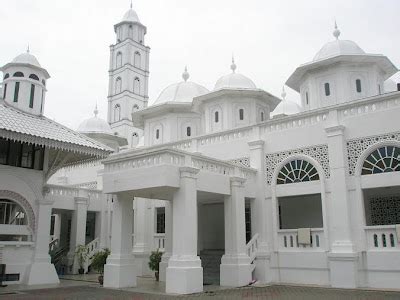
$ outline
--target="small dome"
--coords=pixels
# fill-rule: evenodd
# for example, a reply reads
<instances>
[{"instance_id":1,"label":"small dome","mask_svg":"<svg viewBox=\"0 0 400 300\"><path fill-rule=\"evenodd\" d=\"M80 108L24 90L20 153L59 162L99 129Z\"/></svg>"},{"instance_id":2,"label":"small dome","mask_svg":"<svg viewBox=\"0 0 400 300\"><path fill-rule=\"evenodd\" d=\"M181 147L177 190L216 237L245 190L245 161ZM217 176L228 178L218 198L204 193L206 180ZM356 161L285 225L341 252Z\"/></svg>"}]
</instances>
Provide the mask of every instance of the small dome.
<instances>
[{"instance_id":1,"label":"small dome","mask_svg":"<svg viewBox=\"0 0 400 300\"><path fill-rule=\"evenodd\" d=\"M34 55L30 54L29 51L25 53L23 53L14 58L12 62L13 63L28 64L41 68L41 67L37 59Z\"/></svg>"},{"instance_id":2,"label":"small dome","mask_svg":"<svg viewBox=\"0 0 400 300\"><path fill-rule=\"evenodd\" d=\"M322 47L320 51L316 54L313 60L316 61L329 58L332 57L342 55L364 55L365 53L355 42L348 40L334 40L336 41L329 42Z\"/></svg>"},{"instance_id":3,"label":"small dome","mask_svg":"<svg viewBox=\"0 0 400 300\"><path fill-rule=\"evenodd\" d=\"M237 68L233 58L232 61L231 67L232 73L221 77L222 78L218 79L215 85L214 90L225 89L237 89L235 88L244 89L256 89L256 86L252 80L245 76L241 74L237 73L235 73L236 68Z\"/></svg>"},{"instance_id":4,"label":"small dome","mask_svg":"<svg viewBox=\"0 0 400 300\"><path fill-rule=\"evenodd\" d=\"M137 13L131 8L124 14L122 21L120 22L135 22L140 23Z\"/></svg>"},{"instance_id":5,"label":"small dome","mask_svg":"<svg viewBox=\"0 0 400 300\"><path fill-rule=\"evenodd\" d=\"M391 78L388 78L384 83L384 92L386 93L398 91L398 86L397 88L398 83L396 81Z\"/></svg>"},{"instance_id":6,"label":"small dome","mask_svg":"<svg viewBox=\"0 0 400 300\"><path fill-rule=\"evenodd\" d=\"M302 107L295 102L290 100L284 100L282 101L281 101L271 114L272 116L283 115L289 115L296 114L302 111Z\"/></svg>"},{"instance_id":7,"label":"small dome","mask_svg":"<svg viewBox=\"0 0 400 300\"><path fill-rule=\"evenodd\" d=\"M185 72L181 75L184 81L178 83L172 84L163 90L153 105L161 104L166 102L170 102L191 103L193 100L193 98L210 92L206 88L198 84L193 82L187 81L189 77L189 73L187 72L187 68L185 68Z\"/></svg>"},{"instance_id":8,"label":"small dome","mask_svg":"<svg viewBox=\"0 0 400 300\"><path fill-rule=\"evenodd\" d=\"M77 130L78 132L83 133L101 133L106 134L113 135L113 133L110 126L106 121L102 119L97 117L98 111L96 106L96 108L94 112L95 116L89 119L83 121L79 126Z\"/></svg>"}]
</instances>

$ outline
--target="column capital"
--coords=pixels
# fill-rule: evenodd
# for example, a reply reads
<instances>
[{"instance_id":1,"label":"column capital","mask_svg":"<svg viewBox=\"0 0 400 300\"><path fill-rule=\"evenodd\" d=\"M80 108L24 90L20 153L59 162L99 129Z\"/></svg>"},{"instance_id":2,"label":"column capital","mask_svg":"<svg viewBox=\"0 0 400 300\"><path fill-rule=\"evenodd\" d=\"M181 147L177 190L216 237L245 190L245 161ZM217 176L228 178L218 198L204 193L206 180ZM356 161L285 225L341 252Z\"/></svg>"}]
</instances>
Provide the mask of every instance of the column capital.
<instances>
[{"instance_id":1,"label":"column capital","mask_svg":"<svg viewBox=\"0 0 400 300\"><path fill-rule=\"evenodd\" d=\"M80 204L87 205L88 207L89 203L89 198L83 197L74 197L75 204L79 205Z\"/></svg>"},{"instance_id":2,"label":"column capital","mask_svg":"<svg viewBox=\"0 0 400 300\"><path fill-rule=\"evenodd\" d=\"M179 168L180 173L180 177L183 178L190 178L197 179L197 174L198 174L200 170L197 168L185 166Z\"/></svg>"},{"instance_id":3,"label":"column capital","mask_svg":"<svg viewBox=\"0 0 400 300\"><path fill-rule=\"evenodd\" d=\"M230 180L231 186L239 187L243 187L245 182L246 182L246 179L241 177L236 176L232 176L231 178L230 176Z\"/></svg>"},{"instance_id":4,"label":"column capital","mask_svg":"<svg viewBox=\"0 0 400 300\"><path fill-rule=\"evenodd\" d=\"M339 135L343 135L345 130L345 126L341 125L335 125L333 126L327 127L326 126L325 131L328 137L339 136Z\"/></svg>"},{"instance_id":5,"label":"column capital","mask_svg":"<svg viewBox=\"0 0 400 300\"><path fill-rule=\"evenodd\" d=\"M264 147L265 141L263 140L256 140L248 142L248 144L250 148L250 150L262 149Z\"/></svg>"}]
</instances>

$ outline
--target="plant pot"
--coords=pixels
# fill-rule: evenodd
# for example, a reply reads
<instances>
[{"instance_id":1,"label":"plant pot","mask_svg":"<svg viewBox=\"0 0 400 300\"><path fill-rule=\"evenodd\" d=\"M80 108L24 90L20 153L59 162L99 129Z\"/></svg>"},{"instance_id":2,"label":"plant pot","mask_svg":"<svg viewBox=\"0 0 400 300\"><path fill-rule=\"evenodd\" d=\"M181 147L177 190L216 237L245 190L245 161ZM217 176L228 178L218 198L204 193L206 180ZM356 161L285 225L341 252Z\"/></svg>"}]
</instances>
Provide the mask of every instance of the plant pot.
<instances>
[{"instance_id":1,"label":"plant pot","mask_svg":"<svg viewBox=\"0 0 400 300\"><path fill-rule=\"evenodd\" d=\"M156 281L159 281L159 272L157 272L159 271L155 272L155 275Z\"/></svg>"},{"instance_id":2,"label":"plant pot","mask_svg":"<svg viewBox=\"0 0 400 300\"><path fill-rule=\"evenodd\" d=\"M99 275L98 278L99 283L102 287L103 286L104 278L104 276L103 275Z\"/></svg>"},{"instance_id":3,"label":"plant pot","mask_svg":"<svg viewBox=\"0 0 400 300\"><path fill-rule=\"evenodd\" d=\"M80 275L84 274L84 268L80 268L79 267L78 272Z\"/></svg>"}]
</instances>

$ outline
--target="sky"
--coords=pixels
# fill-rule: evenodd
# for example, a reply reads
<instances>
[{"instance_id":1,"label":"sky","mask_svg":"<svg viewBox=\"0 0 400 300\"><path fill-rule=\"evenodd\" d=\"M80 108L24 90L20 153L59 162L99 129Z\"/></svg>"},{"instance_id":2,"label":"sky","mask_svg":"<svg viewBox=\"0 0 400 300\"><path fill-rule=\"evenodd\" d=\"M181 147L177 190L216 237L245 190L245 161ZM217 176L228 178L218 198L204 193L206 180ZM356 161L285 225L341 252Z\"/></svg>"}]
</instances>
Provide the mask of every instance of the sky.
<instances>
[{"instance_id":1,"label":"sky","mask_svg":"<svg viewBox=\"0 0 400 300\"><path fill-rule=\"evenodd\" d=\"M295 69L301 64L311 61L313 57L324 44L334 39L332 35L335 18L341 32L341 38L355 41L365 52L387 55L396 66L400 67L400 0L278 0L133 0L133 7L142 22L147 28L145 43L151 48L150 59L149 103L153 102L165 87L181 80L181 74L187 64L191 80L212 89L217 79L230 72L231 56L235 56L237 71L252 79L257 86L279 97L282 87ZM96 101L100 111L99 116L106 119L107 107L109 56L109 46L116 41L113 25L119 22L131 4L129 0L0 0L0 65L6 64L19 54L26 51L28 43L32 53L51 76L47 84L45 115L75 130L83 120L92 116ZM299 95L287 87L288 100L299 101Z\"/></svg>"}]
</instances>

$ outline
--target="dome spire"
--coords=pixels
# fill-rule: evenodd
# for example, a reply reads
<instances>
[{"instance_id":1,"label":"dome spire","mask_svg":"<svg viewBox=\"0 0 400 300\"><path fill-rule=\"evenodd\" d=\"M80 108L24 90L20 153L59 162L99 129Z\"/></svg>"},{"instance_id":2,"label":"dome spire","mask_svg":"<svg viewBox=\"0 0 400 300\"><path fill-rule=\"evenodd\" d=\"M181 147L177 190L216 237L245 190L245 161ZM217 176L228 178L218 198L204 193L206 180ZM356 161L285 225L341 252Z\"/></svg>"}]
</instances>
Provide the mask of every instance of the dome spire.
<instances>
[{"instance_id":1,"label":"dome spire","mask_svg":"<svg viewBox=\"0 0 400 300\"><path fill-rule=\"evenodd\" d=\"M30 47L28 43L27 48L27 53L30 53Z\"/></svg>"},{"instance_id":2,"label":"dome spire","mask_svg":"<svg viewBox=\"0 0 400 300\"><path fill-rule=\"evenodd\" d=\"M283 100L286 100L286 93L285 88L283 85L282 90L281 96Z\"/></svg>"},{"instance_id":3,"label":"dome spire","mask_svg":"<svg viewBox=\"0 0 400 300\"><path fill-rule=\"evenodd\" d=\"M130 9L133 9L133 3L132 2L134 1L131 0L130 3Z\"/></svg>"},{"instance_id":4,"label":"dome spire","mask_svg":"<svg viewBox=\"0 0 400 300\"><path fill-rule=\"evenodd\" d=\"M98 113L97 101L96 103L94 113L95 117L97 117Z\"/></svg>"},{"instance_id":5,"label":"dome spire","mask_svg":"<svg viewBox=\"0 0 400 300\"><path fill-rule=\"evenodd\" d=\"M235 71L237 67L235 63L234 56L232 53L232 60L231 69L234 74L235 72Z\"/></svg>"},{"instance_id":6,"label":"dome spire","mask_svg":"<svg viewBox=\"0 0 400 300\"><path fill-rule=\"evenodd\" d=\"M333 32L333 36L337 39L335 40L338 40L341 33L339 29L338 28L336 20L335 21L334 25L335 24L334 28L335 28Z\"/></svg>"},{"instance_id":7,"label":"dome spire","mask_svg":"<svg viewBox=\"0 0 400 300\"><path fill-rule=\"evenodd\" d=\"M183 74L182 72L182 77L185 82L187 82L188 78L189 80L190 75L187 70L187 66L186 65Z\"/></svg>"}]
</instances>

